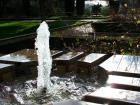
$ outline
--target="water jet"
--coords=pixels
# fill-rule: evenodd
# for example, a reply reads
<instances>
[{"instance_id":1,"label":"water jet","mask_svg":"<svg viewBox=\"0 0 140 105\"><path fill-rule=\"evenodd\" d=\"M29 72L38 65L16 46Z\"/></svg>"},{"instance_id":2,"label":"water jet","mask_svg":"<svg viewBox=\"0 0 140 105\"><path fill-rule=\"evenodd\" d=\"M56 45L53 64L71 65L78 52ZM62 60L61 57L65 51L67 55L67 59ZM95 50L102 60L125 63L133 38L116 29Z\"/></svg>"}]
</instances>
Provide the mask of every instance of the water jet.
<instances>
[{"instance_id":1,"label":"water jet","mask_svg":"<svg viewBox=\"0 0 140 105\"><path fill-rule=\"evenodd\" d=\"M48 92L50 91L51 83L50 77L52 66L52 60L49 44L49 39L50 35L49 28L46 22L44 20L40 25L38 29L37 30L37 36L35 44L35 48L37 49L38 61L38 67L37 65L38 70L37 85L37 89L38 91L42 91L45 87Z\"/></svg>"}]
</instances>

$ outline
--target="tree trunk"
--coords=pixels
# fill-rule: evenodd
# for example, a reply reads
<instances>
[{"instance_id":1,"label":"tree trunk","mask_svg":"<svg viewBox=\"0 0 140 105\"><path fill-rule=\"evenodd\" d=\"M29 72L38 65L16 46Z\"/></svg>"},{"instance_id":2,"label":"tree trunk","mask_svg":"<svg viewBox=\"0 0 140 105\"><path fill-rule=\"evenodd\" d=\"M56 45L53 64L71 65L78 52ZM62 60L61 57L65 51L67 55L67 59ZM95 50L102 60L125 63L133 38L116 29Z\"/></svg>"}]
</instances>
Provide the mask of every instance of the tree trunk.
<instances>
[{"instance_id":1,"label":"tree trunk","mask_svg":"<svg viewBox=\"0 0 140 105\"><path fill-rule=\"evenodd\" d=\"M46 16L45 15L45 0L39 0L39 5L40 11L39 15L40 13L40 17L42 21L45 20Z\"/></svg>"},{"instance_id":2,"label":"tree trunk","mask_svg":"<svg viewBox=\"0 0 140 105\"><path fill-rule=\"evenodd\" d=\"M46 0L46 12L47 16L51 16L54 15L55 11L54 13L55 10L54 9L54 0Z\"/></svg>"},{"instance_id":3,"label":"tree trunk","mask_svg":"<svg viewBox=\"0 0 140 105\"><path fill-rule=\"evenodd\" d=\"M0 17L2 17L3 11L3 0L0 0Z\"/></svg>"},{"instance_id":4,"label":"tree trunk","mask_svg":"<svg viewBox=\"0 0 140 105\"><path fill-rule=\"evenodd\" d=\"M24 12L26 16L30 16L30 11L31 13L30 8L30 0L23 0L23 6Z\"/></svg>"},{"instance_id":5,"label":"tree trunk","mask_svg":"<svg viewBox=\"0 0 140 105\"><path fill-rule=\"evenodd\" d=\"M74 5L75 1L74 3L75 0L65 0L65 9L66 15L71 16L74 14Z\"/></svg>"},{"instance_id":6,"label":"tree trunk","mask_svg":"<svg viewBox=\"0 0 140 105\"><path fill-rule=\"evenodd\" d=\"M6 15L7 10L7 6L8 0L0 0L0 17L4 17L5 13Z\"/></svg>"},{"instance_id":7,"label":"tree trunk","mask_svg":"<svg viewBox=\"0 0 140 105\"><path fill-rule=\"evenodd\" d=\"M42 20L45 20L47 16L51 16L55 13L54 12L53 0L39 0L40 14Z\"/></svg>"}]
</instances>

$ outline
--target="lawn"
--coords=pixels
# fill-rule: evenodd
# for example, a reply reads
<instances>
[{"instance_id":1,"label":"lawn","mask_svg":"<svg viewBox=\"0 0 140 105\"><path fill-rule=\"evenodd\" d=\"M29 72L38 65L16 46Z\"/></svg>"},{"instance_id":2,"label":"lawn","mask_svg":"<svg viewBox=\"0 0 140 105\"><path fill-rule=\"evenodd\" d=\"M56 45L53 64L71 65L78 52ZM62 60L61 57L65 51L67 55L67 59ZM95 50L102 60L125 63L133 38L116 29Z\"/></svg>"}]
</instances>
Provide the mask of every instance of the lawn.
<instances>
[{"instance_id":1,"label":"lawn","mask_svg":"<svg viewBox=\"0 0 140 105\"><path fill-rule=\"evenodd\" d=\"M0 21L0 38L15 37L13 36L19 35L26 34L30 33L35 32L35 31L39 24L39 22L33 21L28 22L30 21Z\"/></svg>"},{"instance_id":2,"label":"lawn","mask_svg":"<svg viewBox=\"0 0 140 105\"><path fill-rule=\"evenodd\" d=\"M17 36L27 34L36 32L36 30L38 27L40 23L41 22L37 20L34 20L30 21L0 21L0 39L4 38ZM78 25L84 22L76 21L60 21L56 20L58 21L51 21L47 22L49 26L50 30L59 29L57 28L64 27Z\"/></svg>"}]
</instances>

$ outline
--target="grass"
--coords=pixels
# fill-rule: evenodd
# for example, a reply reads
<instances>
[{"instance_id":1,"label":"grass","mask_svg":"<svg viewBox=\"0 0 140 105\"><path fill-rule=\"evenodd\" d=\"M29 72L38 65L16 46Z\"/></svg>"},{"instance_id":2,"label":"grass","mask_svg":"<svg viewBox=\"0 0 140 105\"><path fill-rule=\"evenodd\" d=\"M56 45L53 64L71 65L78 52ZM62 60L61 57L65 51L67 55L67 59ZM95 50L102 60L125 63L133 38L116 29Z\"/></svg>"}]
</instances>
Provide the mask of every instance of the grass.
<instances>
[{"instance_id":1,"label":"grass","mask_svg":"<svg viewBox=\"0 0 140 105\"><path fill-rule=\"evenodd\" d=\"M52 19L56 20L54 19L59 20L72 20L75 19L73 20L86 19L103 19L107 21L109 17L110 16L102 16L104 15L98 16L88 15L84 15L82 16L74 16L70 17L66 16L54 16L46 18L48 19Z\"/></svg>"},{"instance_id":2,"label":"grass","mask_svg":"<svg viewBox=\"0 0 140 105\"><path fill-rule=\"evenodd\" d=\"M0 39L4 38L17 36L27 34L36 32L36 30L38 27L40 23L38 20L33 20L31 21L0 21ZM70 25L70 26L74 25L78 25L84 22L74 21L60 21L56 20L58 21L51 21L47 22L49 26L50 31L51 30L61 27L65 27Z\"/></svg>"},{"instance_id":3,"label":"grass","mask_svg":"<svg viewBox=\"0 0 140 105\"><path fill-rule=\"evenodd\" d=\"M83 23L84 23L86 22L78 21L55 21L53 22L48 22L48 23L50 30L59 29L60 28L61 29L65 29L65 28L74 26L79 25Z\"/></svg>"},{"instance_id":4,"label":"grass","mask_svg":"<svg viewBox=\"0 0 140 105\"><path fill-rule=\"evenodd\" d=\"M11 37L19 35L31 33L36 31L34 30L38 27L39 23L34 21L26 22L28 21L0 21L0 38L4 38Z\"/></svg>"}]
</instances>

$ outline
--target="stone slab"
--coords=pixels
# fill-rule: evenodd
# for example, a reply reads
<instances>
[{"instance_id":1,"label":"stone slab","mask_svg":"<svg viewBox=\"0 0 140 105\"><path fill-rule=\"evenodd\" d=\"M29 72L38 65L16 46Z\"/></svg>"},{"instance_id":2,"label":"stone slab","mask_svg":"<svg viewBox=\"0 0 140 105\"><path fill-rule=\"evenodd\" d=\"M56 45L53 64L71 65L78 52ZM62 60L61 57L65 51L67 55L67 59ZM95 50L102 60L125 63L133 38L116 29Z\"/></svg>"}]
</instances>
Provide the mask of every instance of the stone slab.
<instances>
[{"instance_id":1,"label":"stone slab","mask_svg":"<svg viewBox=\"0 0 140 105\"><path fill-rule=\"evenodd\" d=\"M116 103L115 105L118 105L116 104L121 105L140 105L140 92L133 91L121 89L116 89L109 87L103 87L101 88L96 91L85 96L84 99L86 101L97 101L105 103ZM110 104L112 105L114 104Z\"/></svg>"},{"instance_id":2,"label":"stone slab","mask_svg":"<svg viewBox=\"0 0 140 105\"><path fill-rule=\"evenodd\" d=\"M110 72L118 72L127 73L131 73L140 74L140 56L123 55L114 55L108 59L104 62L99 65L100 66L109 71Z\"/></svg>"},{"instance_id":3,"label":"stone slab","mask_svg":"<svg viewBox=\"0 0 140 105\"><path fill-rule=\"evenodd\" d=\"M115 83L118 84L122 84L129 85L136 86L140 87L140 78L127 77L123 76L111 75L109 75L109 78L107 82L109 84Z\"/></svg>"},{"instance_id":4,"label":"stone slab","mask_svg":"<svg viewBox=\"0 0 140 105\"><path fill-rule=\"evenodd\" d=\"M89 54L79 59L77 63L79 67L90 68L90 70L92 66L92 68L96 66L97 66L103 62L111 56L113 55L111 54L104 54L96 53L92 53L90 54Z\"/></svg>"},{"instance_id":5,"label":"stone slab","mask_svg":"<svg viewBox=\"0 0 140 105\"><path fill-rule=\"evenodd\" d=\"M117 88L125 89L129 90L140 91L140 78L129 77L121 76L113 75L109 75L109 80L108 78L107 84L110 84L112 86L110 87Z\"/></svg>"},{"instance_id":6,"label":"stone slab","mask_svg":"<svg viewBox=\"0 0 140 105\"><path fill-rule=\"evenodd\" d=\"M57 74L61 75L67 72L74 71L76 71L77 68L76 65L77 60L85 55L85 53L83 52L68 52L54 59L54 62L57 66Z\"/></svg>"},{"instance_id":7,"label":"stone slab","mask_svg":"<svg viewBox=\"0 0 140 105\"><path fill-rule=\"evenodd\" d=\"M6 64L0 63L0 70L2 70L4 68L12 66L12 64Z\"/></svg>"},{"instance_id":8,"label":"stone slab","mask_svg":"<svg viewBox=\"0 0 140 105\"><path fill-rule=\"evenodd\" d=\"M84 62L91 63L95 61L104 56L105 56L105 54L93 53L89 54L87 56L83 57L77 61Z\"/></svg>"},{"instance_id":9,"label":"stone slab","mask_svg":"<svg viewBox=\"0 0 140 105\"><path fill-rule=\"evenodd\" d=\"M46 105L105 105L103 104L93 103L81 101L75 100L64 100L66 101L59 102L48 104ZM44 105L45 105L45 104L44 103ZM106 103L106 105L107 105L107 104Z\"/></svg>"},{"instance_id":10,"label":"stone slab","mask_svg":"<svg viewBox=\"0 0 140 105\"><path fill-rule=\"evenodd\" d=\"M60 56L53 60L60 60L63 61L61 60L66 61L72 60L78 57L79 56L84 54L84 52L69 52Z\"/></svg>"},{"instance_id":11,"label":"stone slab","mask_svg":"<svg viewBox=\"0 0 140 105\"><path fill-rule=\"evenodd\" d=\"M19 51L6 55L0 57L0 62L4 62L4 61L9 63L12 62L18 62L23 63L28 62L37 61L37 55L35 50L33 49L24 49ZM54 56L58 55L62 53L62 51L54 50L51 51L52 56Z\"/></svg>"}]
</instances>

